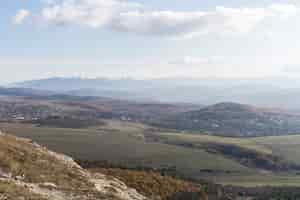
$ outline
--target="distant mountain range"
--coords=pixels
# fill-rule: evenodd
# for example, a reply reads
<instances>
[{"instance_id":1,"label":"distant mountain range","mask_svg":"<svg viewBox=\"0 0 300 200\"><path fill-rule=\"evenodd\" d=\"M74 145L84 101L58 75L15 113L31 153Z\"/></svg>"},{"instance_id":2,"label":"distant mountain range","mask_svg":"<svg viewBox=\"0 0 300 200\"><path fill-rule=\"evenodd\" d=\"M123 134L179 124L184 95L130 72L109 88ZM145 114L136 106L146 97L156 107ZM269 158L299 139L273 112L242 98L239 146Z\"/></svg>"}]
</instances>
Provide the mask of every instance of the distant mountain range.
<instances>
[{"instance_id":1,"label":"distant mountain range","mask_svg":"<svg viewBox=\"0 0 300 200\"><path fill-rule=\"evenodd\" d=\"M295 80L273 79L275 80L244 80L200 79L161 79L145 80L123 79L111 79L101 78L93 79L71 78L51 78L45 79L28 81L12 84L11 87L26 88L43 91L50 91L56 93L60 93L81 96L95 96L108 97L112 98L139 101L156 101L174 103L181 102L205 105L209 105L221 102L238 102L263 107L291 109L296 111L300 110L300 101L295 100L300 94L300 85L299 81Z\"/></svg>"},{"instance_id":2,"label":"distant mountain range","mask_svg":"<svg viewBox=\"0 0 300 200\"><path fill-rule=\"evenodd\" d=\"M19 88L15 87L10 88L0 87L0 95L13 96L47 96L57 94L59 94L51 91L40 90L28 88L24 88L20 87Z\"/></svg>"}]
</instances>

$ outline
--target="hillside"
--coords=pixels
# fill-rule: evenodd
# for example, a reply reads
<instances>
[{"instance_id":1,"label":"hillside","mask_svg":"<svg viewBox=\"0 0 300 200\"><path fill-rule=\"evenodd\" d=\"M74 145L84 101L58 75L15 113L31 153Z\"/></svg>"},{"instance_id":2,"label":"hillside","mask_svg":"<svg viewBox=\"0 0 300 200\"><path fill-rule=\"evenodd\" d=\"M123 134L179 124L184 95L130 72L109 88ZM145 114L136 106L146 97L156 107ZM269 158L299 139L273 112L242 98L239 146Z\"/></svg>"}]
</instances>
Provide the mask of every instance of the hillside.
<instances>
[{"instance_id":1,"label":"hillside","mask_svg":"<svg viewBox=\"0 0 300 200\"><path fill-rule=\"evenodd\" d=\"M243 136L248 137L255 136L278 135L295 134L300 132L300 116L288 114L284 112L270 110L257 108L253 106L246 105L235 103L226 103L217 104L200 109L201 110L190 111L178 114L168 118L165 118L153 124L155 125L166 128L178 129L183 131L185 130L225 136Z\"/></svg>"},{"instance_id":2,"label":"hillside","mask_svg":"<svg viewBox=\"0 0 300 200\"><path fill-rule=\"evenodd\" d=\"M171 104L155 102L140 102L123 100L100 97L84 97L65 95L32 95L32 93L14 93L8 95L10 89L0 90L0 117L1 121L13 121L16 119L22 119L26 121L36 121L36 119L41 120L43 124L54 116L62 118L67 117L68 119L73 118L82 120L83 121L96 121L100 119L118 119L126 121L150 122L156 120L162 116L168 116L172 114L179 113L201 108L199 105L185 104Z\"/></svg>"},{"instance_id":3,"label":"hillside","mask_svg":"<svg viewBox=\"0 0 300 200\"><path fill-rule=\"evenodd\" d=\"M199 200L206 199L206 194L200 184L190 182L152 172L106 168L99 168L95 165L80 163L86 168L83 168L70 157L53 152L29 139L21 138L13 136L0 132L0 199L11 200L23 199L26 200L148 200L185 200L185 198Z\"/></svg>"},{"instance_id":4,"label":"hillside","mask_svg":"<svg viewBox=\"0 0 300 200\"><path fill-rule=\"evenodd\" d=\"M263 200L281 196L291 197L299 194L300 177L296 165L290 165L285 159L285 152L278 157L276 148L279 144L279 151L289 148L277 140L287 141L291 139L298 145L297 136L273 137L251 138L226 138L214 136L174 133L157 133L150 135L146 131L143 138L143 125L120 122L107 122L106 125L99 126L94 129L65 129L38 127L29 128L27 124L9 124L6 128L11 129L11 133L20 132L25 137L31 138L59 152L63 152L83 160L77 160L81 167L69 157L52 152L28 139L19 138L5 134L0 134L0 196L8 200L24 199L29 200L65 200L130 199L137 200L145 197L156 197L149 199L158 200L197 200L206 199L205 195L209 196L208 200L223 199L245 199L247 195L254 197L262 196ZM240 165L250 166L251 170ZM221 194L220 198L216 198L216 194ZM185 180L191 180L196 182L190 182ZM213 183L218 183L224 185L217 185ZM148 141L152 139L156 142ZM245 198L240 198L241 194Z\"/></svg>"},{"instance_id":5,"label":"hillside","mask_svg":"<svg viewBox=\"0 0 300 200\"><path fill-rule=\"evenodd\" d=\"M34 199L39 200L93 200L99 199L120 200L143 200L147 198L133 190L120 181L111 177L106 176L100 173L93 174L83 169L69 157L52 152L26 139L18 138L1 133L0 136L0 195L1 199L12 200L21 199L30 200Z\"/></svg>"},{"instance_id":6,"label":"hillside","mask_svg":"<svg viewBox=\"0 0 300 200\"><path fill-rule=\"evenodd\" d=\"M245 137L296 134L300 132L300 115L283 109L260 108L248 105L227 102L205 107L195 104L186 104L180 103L174 104L155 102L140 102L114 99L102 97L85 97L65 95L31 95L31 93L26 93L19 96L15 94L10 95L0 90L0 117L2 122L11 122L20 121L45 126L68 128L86 128L102 121L105 119L109 119L143 123L165 129L175 129L181 131L190 131L225 136L241 136Z\"/></svg>"}]
</instances>

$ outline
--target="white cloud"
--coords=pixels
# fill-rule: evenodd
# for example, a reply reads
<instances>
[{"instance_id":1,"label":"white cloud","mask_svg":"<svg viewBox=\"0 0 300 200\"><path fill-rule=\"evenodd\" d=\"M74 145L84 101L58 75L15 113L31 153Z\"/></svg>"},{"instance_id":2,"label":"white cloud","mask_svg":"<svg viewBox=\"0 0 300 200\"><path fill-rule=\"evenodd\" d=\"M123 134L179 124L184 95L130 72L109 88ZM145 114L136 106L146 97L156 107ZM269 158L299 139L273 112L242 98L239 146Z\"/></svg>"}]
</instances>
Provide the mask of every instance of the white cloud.
<instances>
[{"instance_id":1,"label":"white cloud","mask_svg":"<svg viewBox=\"0 0 300 200\"><path fill-rule=\"evenodd\" d=\"M300 64L294 64L290 65L287 65L282 68L282 72L287 73L293 74L297 74L297 76L300 72Z\"/></svg>"},{"instance_id":2,"label":"white cloud","mask_svg":"<svg viewBox=\"0 0 300 200\"><path fill-rule=\"evenodd\" d=\"M181 12L169 10L165 11L157 10L147 10L141 5L133 2L114 0L62 0L58 1L52 0L47 0L48 3L44 3L44 7L35 15L40 17L46 24L67 25L78 25L87 26L93 28L104 28L122 32L131 32L141 34L165 36L189 36L212 33L247 33L254 30L258 25L266 20L271 20L275 21L289 17L294 15L298 12L298 8L292 4L273 4L267 7L253 8L231 8L219 6L213 10L207 11L191 11ZM19 22L20 23L23 21L21 16Z\"/></svg>"},{"instance_id":3,"label":"white cloud","mask_svg":"<svg viewBox=\"0 0 300 200\"><path fill-rule=\"evenodd\" d=\"M141 5L134 3L124 2L113 0L64 0L59 3L55 3L53 2L45 7L41 10L40 17L46 22L59 25L63 25L74 24L83 25L95 28L100 28L109 25L116 16L123 12L133 9L137 8Z\"/></svg>"},{"instance_id":4,"label":"white cloud","mask_svg":"<svg viewBox=\"0 0 300 200\"><path fill-rule=\"evenodd\" d=\"M20 9L22 10L19 10L16 14L13 19L13 22L16 24L22 24L24 20L28 17L29 17L30 13L29 11L25 9Z\"/></svg>"},{"instance_id":5,"label":"white cloud","mask_svg":"<svg viewBox=\"0 0 300 200\"><path fill-rule=\"evenodd\" d=\"M206 65L215 64L220 61L219 60L219 59L215 57L203 58L201 57L185 56L184 57L175 59L167 63L172 65L187 66L202 65Z\"/></svg>"},{"instance_id":6,"label":"white cloud","mask_svg":"<svg viewBox=\"0 0 300 200\"><path fill-rule=\"evenodd\" d=\"M285 4L274 4L270 6L270 8L272 11L273 12L279 13L282 17L288 17L296 14L298 10L298 9L295 5L291 4L283 5Z\"/></svg>"}]
</instances>

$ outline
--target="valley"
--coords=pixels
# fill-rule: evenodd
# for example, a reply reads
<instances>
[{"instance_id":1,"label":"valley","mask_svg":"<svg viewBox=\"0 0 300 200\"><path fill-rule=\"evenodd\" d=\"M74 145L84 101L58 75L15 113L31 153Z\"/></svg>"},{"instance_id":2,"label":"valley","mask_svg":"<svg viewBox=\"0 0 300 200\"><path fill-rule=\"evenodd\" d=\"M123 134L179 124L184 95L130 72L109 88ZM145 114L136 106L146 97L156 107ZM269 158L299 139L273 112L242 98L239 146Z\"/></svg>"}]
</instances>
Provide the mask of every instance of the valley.
<instances>
[{"instance_id":1,"label":"valley","mask_svg":"<svg viewBox=\"0 0 300 200\"><path fill-rule=\"evenodd\" d=\"M300 186L300 175L298 175L298 164L300 161L296 156L291 159L290 155L296 155L298 151L296 140L299 136L281 136L288 137L295 142L294 150L288 146L284 147L280 140L276 141L276 137L244 138L226 138L218 136L157 132L153 135L149 136L149 127L140 124L118 121L106 121L106 125L101 125L83 129L40 127L30 124L0 123L0 129L18 136L29 138L35 141L59 152L66 154L84 162L96 163L95 165L105 166L108 164L112 166L121 167L131 169L152 169L169 175L182 177L189 180L200 181L206 180L226 185L249 186ZM232 155L219 149L224 146L230 148L237 152L237 155ZM238 153L247 151L250 156L249 152L256 152L255 157L248 157ZM249 159L241 161L242 158ZM282 147L277 149L277 146Z\"/></svg>"},{"instance_id":2,"label":"valley","mask_svg":"<svg viewBox=\"0 0 300 200\"><path fill-rule=\"evenodd\" d=\"M228 102L207 106L191 104L168 104L156 102L136 102L96 97L83 97L63 95L27 95L25 96L10 96L2 95L0 99L0 113L1 117L0 130L21 137L27 138L52 150L72 157L83 167L89 170L101 172L118 177L129 185L148 184L154 184L150 178L149 183L142 182L145 178L137 178L150 176L154 179L173 182L172 178L196 184L208 185L210 189L222 188L223 192L238 195L238 191L249 194L255 193L260 196L264 194L265 188L271 188L269 195L273 194L277 189L291 189L293 194L300 188L300 159L299 154L300 138L298 134L298 114ZM139 188L142 194L149 194L154 191L160 193L154 188ZM219 128L210 124L220 124ZM247 129L255 131L250 134ZM130 177L137 177L133 181Z\"/></svg>"},{"instance_id":3,"label":"valley","mask_svg":"<svg viewBox=\"0 0 300 200\"><path fill-rule=\"evenodd\" d=\"M300 102L298 98L300 94L300 25L300 0L266 0L262 1L228 0L186 0L3 0L0 7L0 193L0 200L300 200Z\"/></svg>"}]
</instances>

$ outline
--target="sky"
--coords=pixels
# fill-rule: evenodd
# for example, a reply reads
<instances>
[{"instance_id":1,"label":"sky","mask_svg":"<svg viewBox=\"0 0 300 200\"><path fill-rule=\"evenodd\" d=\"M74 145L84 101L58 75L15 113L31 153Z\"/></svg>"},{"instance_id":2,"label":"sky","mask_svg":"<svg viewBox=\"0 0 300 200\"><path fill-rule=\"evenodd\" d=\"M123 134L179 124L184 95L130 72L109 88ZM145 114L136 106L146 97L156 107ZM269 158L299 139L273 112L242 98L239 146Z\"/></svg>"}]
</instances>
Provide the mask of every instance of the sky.
<instances>
[{"instance_id":1,"label":"sky","mask_svg":"<svg viewBox=\"0 0 300 200\"><path fill-rule=\"evenodd\" d=\"M300 77L300 2L296 0L254 0L250 1L242 0L136 0L3 0L0 6L0 84L4 84L17 81L44 78L56 76L71 77L76 76L88 78L102 77L119 78L129 77L139 79L170 77L215 78L250 78L289 77Z\"/></svg>"}]
</instances>

